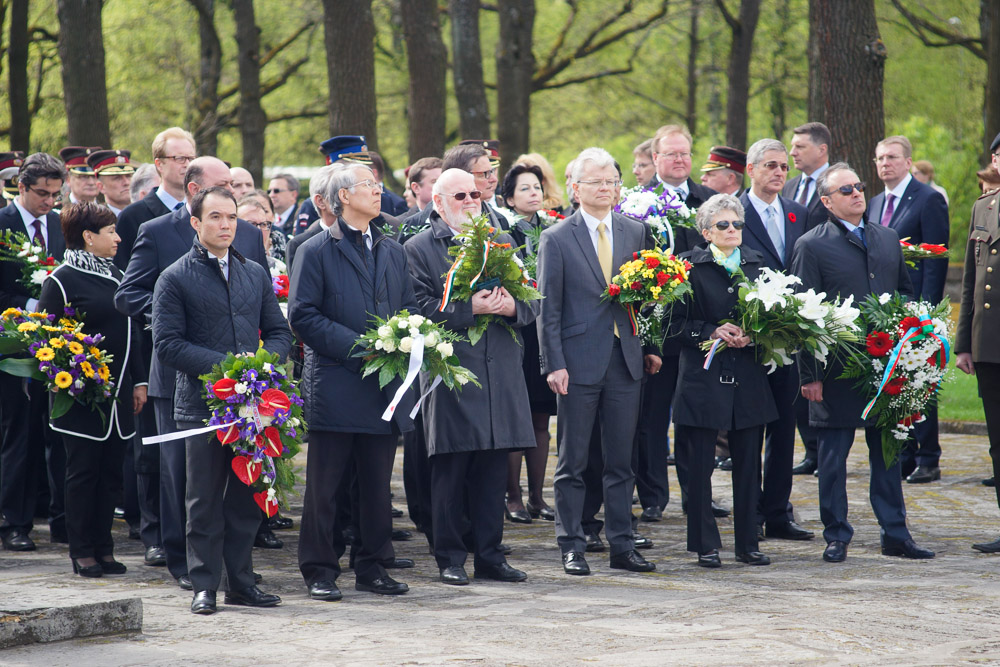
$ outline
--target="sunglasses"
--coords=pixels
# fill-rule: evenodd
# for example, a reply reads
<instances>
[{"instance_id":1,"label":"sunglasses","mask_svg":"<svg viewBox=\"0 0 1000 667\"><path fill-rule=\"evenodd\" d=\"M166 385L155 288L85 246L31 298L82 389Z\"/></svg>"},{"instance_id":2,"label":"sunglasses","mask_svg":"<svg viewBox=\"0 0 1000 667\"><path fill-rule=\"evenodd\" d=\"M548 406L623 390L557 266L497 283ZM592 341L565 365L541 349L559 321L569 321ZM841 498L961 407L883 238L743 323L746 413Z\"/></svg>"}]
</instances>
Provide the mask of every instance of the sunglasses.
<instances>
[{"instance_id":1,"label":"sunglasses","mask_svg":"<svg viewBox=\"0 0 1000 667\"><path fill-rule=\"evenodd\" d=\"M441 193L453 197L458 201L464 201L467 196L474 200L478 200L481 196L482 192L478 190L474 190L467 193L466 192L448 193Z\"/></svg>"},{"instance_id":2,"label":"sunglasses","mask_svg":"<svg viewBox=\"0 0 1000 667\"><path fill-rule=\"evenodd\" d=\"M714 227L721 231L727 230L730 226L730 221L721 221L714 223ZM732 224L733 228L737 230L741 230L745 227L745 222L741 221L733 221Z\"/></svg>"},{"instance_id":3,"label":"sunglasses","mask_svg":"<svg viewBox=\"0 0 1000 667\"><path fill-rule=\"evenodd\" d=\"M784 172L789 172L789 167L788 163L779 163L775 161L770 161L762 164L761 166L768 170L772 170L779 169Z\"/></svg>"},{"instance_id":4,"label":"sunglasses","mask_svg":"<svg viewBox=\"0 0 1000 667\"><path fill-rule=\"evenodd\" d=\"M847 185L841 186L835 189L835 190L846 196L850 196L855 189L860 193L864 192L866 187L864 182L858 182L852 185Z\"/></svg>"}]
</instances>

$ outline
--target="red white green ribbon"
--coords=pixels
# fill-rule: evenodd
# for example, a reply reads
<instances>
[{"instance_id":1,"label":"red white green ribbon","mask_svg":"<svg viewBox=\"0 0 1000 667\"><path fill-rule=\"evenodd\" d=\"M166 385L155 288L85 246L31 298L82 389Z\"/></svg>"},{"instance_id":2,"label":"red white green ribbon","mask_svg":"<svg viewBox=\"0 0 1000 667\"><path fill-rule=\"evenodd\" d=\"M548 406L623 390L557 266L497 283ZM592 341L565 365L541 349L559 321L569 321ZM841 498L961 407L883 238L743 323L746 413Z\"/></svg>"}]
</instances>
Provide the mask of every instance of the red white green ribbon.
<instances>
[{"instance_id":1,"label":"red white green ribbon","mask_svg":"<svg viewBox=\"0 0 1000 667\"><path fill-rule=\"evenodd\" d=\"M485 268L487 262L490 246L489 240L483 240L483 257L482 264L478 272L475 276L470 282L470 288L474 288L476 283L481 276Z\"/></svg>"},{"instance_id":2,"label":"red white green ribbon","mask_svg":"<svg viewBox=\"0 0 1000 667\"><path fill-rule=\"evenodd\" d=\"M441 304L438 311L442 313L450 301L453 292L455 277L457 272L464 260L465 255L464 250L458 257L449 270L444 283L444 290Z\"/></svg>"}]
</instances>

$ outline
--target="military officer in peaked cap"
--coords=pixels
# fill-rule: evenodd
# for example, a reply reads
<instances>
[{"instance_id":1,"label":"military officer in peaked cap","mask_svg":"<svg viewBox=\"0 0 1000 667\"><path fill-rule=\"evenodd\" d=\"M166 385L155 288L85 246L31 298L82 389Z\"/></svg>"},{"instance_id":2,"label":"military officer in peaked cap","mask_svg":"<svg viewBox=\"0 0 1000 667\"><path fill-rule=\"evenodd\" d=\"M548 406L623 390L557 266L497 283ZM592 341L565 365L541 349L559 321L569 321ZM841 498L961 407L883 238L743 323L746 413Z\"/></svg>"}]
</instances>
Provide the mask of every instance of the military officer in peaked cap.
<instances>
[{"instance_id":1,"label":"military officer in peaked cap","mask_svg":"<svg viewBox=\"0 0 1000 667\"><path fill-rule=\"evenodd\" d=\"M130 188L132 176L135 172L135 168L130 161L131 152L127 150L98 150L90 153L87 157L87 163L96 177L99 191L104 195L105 203L118 218L123 209L131 203Z\"/></svg>"}]
</instances>

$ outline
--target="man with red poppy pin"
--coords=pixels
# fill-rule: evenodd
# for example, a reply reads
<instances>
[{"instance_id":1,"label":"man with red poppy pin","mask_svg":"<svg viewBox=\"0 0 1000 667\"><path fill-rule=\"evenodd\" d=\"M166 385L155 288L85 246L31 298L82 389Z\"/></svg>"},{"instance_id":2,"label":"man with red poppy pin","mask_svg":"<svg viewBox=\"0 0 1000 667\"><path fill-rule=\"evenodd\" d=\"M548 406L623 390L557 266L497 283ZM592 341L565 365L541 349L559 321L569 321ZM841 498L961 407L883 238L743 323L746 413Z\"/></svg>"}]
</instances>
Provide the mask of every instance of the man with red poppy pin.
<instances>
[{"instance_id":1,"label":"man with red poppy pin","mask_svg":"<svg viewBox=\"0 0 1000 667\"><path fill-rule=\"evenodd\" d=\"M880 429L865 422L861 415L870 396L857 390L853 380L841 378L843 364L833 359L824 367L814 359L803 354L799 358L802 396L809 400L809 424L816 428L818 441L819 501L827 545L822 558L828 562L840 562L846 559L847 546L854 533L849 521L846 482L846 461L858 427L865 426L865 438L869 448L871 504L881 528L882 555L919 559L934 558L934 552L915 545L907 527L899 460L887 467L883 458ZM865 224L865 185L846 163L837 163L828 168L818 179L817 188L830 216L829 221L804 234L795 244L791 264L792 272L802 279L802 288L826 293L827 297L853 298L856 304L871 295L898 292L908 297L912 296L912 288L900 248L898 235L889 227Z\"/></svg>"},{"instance_id":2,"label":"man with red poppy pin","mask_svg":"<svg viewBox=\"0 0 1000 667\"><path fill-rule=\"evenodd\" d=\"M764 265L776 271L788 272L795 243L804 232L808 213L805 207L780 195L786 181L789 167L787 148L777 139L765 138L754 143L747 152L747 170L752 186L739 197L746 213L743 244L762 254ZM791 364L779 368L767 376L778 410L778 418L764 427L763 483L758 508L758 523L762 524L768 538L799 540L812 539L813 533L800 527L795 521L793 508L790 501L796 418L795 403L799 398L799 375L796 365Z\"/></svg>"},{"instance_id":3,"label":"man with red poppy pin","mask_svg":"<svg viewBox=\"0 0 1000 667\"><path fill-rule=\"evenodd\" d=\"M161 362L177 370L172 413L179 430L197 429L211 416L203 394L204 385L198 377L209 372L230 353L255 353L260 345L284 359L291 348L291 332L275 298L268 270L255 261L247 261L232 245L237 230L236 201L228 188L214 186L199 191L191 202L191 224L197 233L191 251L165 269L155 284L152 309L153 347ZM264 594L255 584L251 553L261 516L248 482L260 475L259 465L239 461L230 447L221 447L218 442L232 438L233 434L213 432L185 437L187 522L186 533L188 572L194 592L191 612L206 615L216 612L216 592L221 584L223 563L227 573L225 603L267 608L281 602L279 596ZM263 412L286 403L287 397L272 395L259 407ZM217 396L239 389L220 381Z\"/></svg>"}]
</instances>

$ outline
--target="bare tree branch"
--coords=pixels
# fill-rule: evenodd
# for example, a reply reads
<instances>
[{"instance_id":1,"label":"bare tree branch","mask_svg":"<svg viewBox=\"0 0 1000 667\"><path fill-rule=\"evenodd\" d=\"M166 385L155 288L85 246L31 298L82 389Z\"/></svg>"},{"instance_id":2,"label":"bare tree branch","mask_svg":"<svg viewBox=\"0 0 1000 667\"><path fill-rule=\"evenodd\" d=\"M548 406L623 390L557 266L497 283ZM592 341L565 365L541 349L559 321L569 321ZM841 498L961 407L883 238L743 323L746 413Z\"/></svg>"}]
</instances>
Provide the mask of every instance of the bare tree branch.
<instances>
[{"instance_id":1,"label":"bare tree branch","mask_svg":"<svg viewBox=\"0 0 1000 667\"><path fill-rule=\"evenodd\" d=\"M310 19L290 35L286 39L272 47L267 53L262 55L259 62L261 69L282 51L289 46L308 30L317 26L318 22L312 19Z\"/></svg>"},{"instance_id":2,"label":"bare tree branch","mask_svg":"<svg viewBox=\"0 0 1000 667\"><path fill-rule=\"evenodd\" d=\"M660 100L653 97L640 90L626 84L622 86L627 92L641 99L648 101L669 114L679 117L684 117L685 112L665 104Z\"/></svg>"},{"instance_id":3,"label":"bare tree branch","mask_svg":"<svg viewBox=\"0 0 1000 667\"><path fill-rule=\"evenodd\" d=\"M293 120L315 118L325 118L328 113L326 109L320 109L320 110L296 112L292 113L280 114L268 117L268 123L272 123Z\"/></svg>"},{"instance_id":4,"label":"bare tree branch","mask_svg":"<svg viewBox=\"0 0 1000 667\"><path fill-rule=\"evenodd\" d=\"M912 29L911 31L925 46L937 48L951 46L960 46L966 49L982 60L986 60L986 55L981 38L972 37L953 30L948 29L917 16L904 7L900 0L891 0L892 4L909 23ZM944 41L933 41L926 33L930 33Z\"/></svg>"},{"instance_id":5,"label":"bare tree branch","mask_svg":"<svg viewBox=\"0 0 1000 667\"><path fill-rule=\"evenodd\" d=\"M567 0L570 11L564 24L547 55L542 69L546 69L552 67L559 52L565 42L565 38L569 33L576 19L578 6L576 0Z\"/></svg>"},{"instance_id":6,"label":"bare tree branch","mask_svg":"<svg viewBox=\"0 0 1000 667\"><path fill-rule=\"evenodd\" d=\"M731 29L735 31L740 28L740 22L728 9L725 4L724 0L716 0L716 4L720 11L724 19Z\"/></svg>"}]
</instances>

